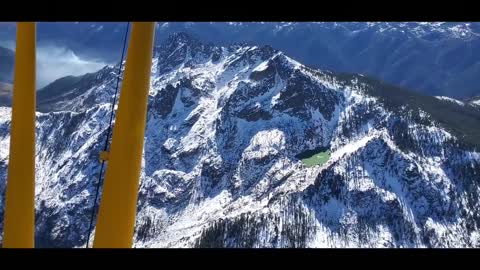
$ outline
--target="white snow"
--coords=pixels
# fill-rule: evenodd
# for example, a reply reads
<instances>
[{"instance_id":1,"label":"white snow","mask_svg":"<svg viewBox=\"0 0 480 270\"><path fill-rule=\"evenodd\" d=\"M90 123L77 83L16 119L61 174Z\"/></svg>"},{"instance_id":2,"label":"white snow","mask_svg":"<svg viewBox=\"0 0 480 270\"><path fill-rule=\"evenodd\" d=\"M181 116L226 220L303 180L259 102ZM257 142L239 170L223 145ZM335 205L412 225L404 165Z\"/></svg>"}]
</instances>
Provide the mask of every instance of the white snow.
<instances>
[{"instance_id":1,"label":"white snow","mask_svg":"<svg viewBox=\"0 0 480 270\"><path fill-rule=\"evenodd\" d=\"M469 103L477 106L480 106L480 99L472 101Z\"/></svg>"},{"instance_id":2,"label":"white snow","mask_svg":"<svg viewBox=\"0 0 480 270\"><path fill-rule=\"evenodd\" d=\"M252 70L254 72L258 72L263 71L268 68L268 61L264 61Z\"/></svg>"},{"instance_id":3,"label":"white snow","mask_svg":"<svg viewBox=\"0 0 480 270\"><path fill-rule=\"evenodd\" d=\"M466 105L464 103L464 102L448 97L444 96L434 96L438 99L452 102L462 106Z\"/></svg>"},{"instance_id":4,"label":"white snow","mask_svg":"<svg viewBox=\"0 0 480 270\"><path fill-rule=\"evenodd\" d=\"M251 140L249 145L242 154L243 158L260 159L269 156L275 155L279 153L285 149L285 136L283 132L277 129L267 130L258 132Z\"/></svg>"}]
</instances>

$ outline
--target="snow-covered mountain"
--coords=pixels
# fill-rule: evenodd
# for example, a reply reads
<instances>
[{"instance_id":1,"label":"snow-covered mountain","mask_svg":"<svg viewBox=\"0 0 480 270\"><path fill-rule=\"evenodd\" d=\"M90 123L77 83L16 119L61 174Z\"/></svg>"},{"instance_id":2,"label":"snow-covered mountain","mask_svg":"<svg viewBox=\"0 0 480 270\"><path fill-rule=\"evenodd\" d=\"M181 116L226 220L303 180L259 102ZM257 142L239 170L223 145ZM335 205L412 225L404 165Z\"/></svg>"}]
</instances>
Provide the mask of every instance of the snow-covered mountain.
<instances>
[{"instance_id":1,"label":"snow-covered mountain","mask_svg":"<svg viewBox=\"0 0 480 270\"><path fill-rule=\"evenodd\" d=\"M469 98L471 99L466 100L467 104L472 105L470 106L478 107L480 110L480 96L476 96L478 97Z\"/></svg>"},{"instance_id":2,"label":"snow-covered mountain","mask_svg":"<svg viewBox=\"0 0 480 270\"><path fill-rule=\"evenodd\" d=\"M154 55L135 237L135 247L480 247L480 129L480 111L445 100L421 95L385 84L361 75L332 73L307 67L271 47L240 44L222 47L203 43L184 33L176 33L156 48ZM99 166L98 155L105 139L112 95L117 77L115 67L106 67L99 72L80 78L69 78L45 89L37 115L36 244L40 247L79 247L85 244ZM0 108L0 198L3 204L9 141L9 108ZM297 156L314 149L330 149L331 157L324 165L306 167Z\"/></svg>"},{"instance_id":3,"label":"snow-covered mountain","mask_svg":"<svg viewBox=\"0 0 480 270\"><path fill-rule=\"evenodd\" d=\"M423 94L461 98L471 97L480 94L477 85L480 69L480 23L476 22L158 22L156 33L156 40L159 44L167 39L171 34L181 31L197 36L202 40L224 45L234 42L247 42L254 45L270 45L284 52L305 64L337 72L359 73L375 77L387 82L404 87ZM38 45L53 45L70 50L81 59L99 59L104 62L115 63L120 59L126 23L102 22L68 22L64 23L42 22L38 24ZM15 39L14 25L0 23L0 41Z\"/></svg>"}]
</instances>

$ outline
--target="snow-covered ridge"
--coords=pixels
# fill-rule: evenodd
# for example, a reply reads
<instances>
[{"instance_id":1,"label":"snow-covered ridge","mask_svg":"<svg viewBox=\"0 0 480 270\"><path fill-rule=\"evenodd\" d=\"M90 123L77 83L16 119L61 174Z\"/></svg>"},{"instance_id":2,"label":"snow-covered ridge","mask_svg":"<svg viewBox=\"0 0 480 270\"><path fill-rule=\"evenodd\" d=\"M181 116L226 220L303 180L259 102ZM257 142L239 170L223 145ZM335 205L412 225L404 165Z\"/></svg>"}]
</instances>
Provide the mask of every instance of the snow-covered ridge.
<instances>
[{"instance_id":1,"label":"snow-covered ridge","mask_svg":"<svg viewBox=\"0 0 480 270\"><path fill-rule=\"evenodd\" d=\"M351 24L357 24L355 32L364 31L371 28L380 33L392 33L392 32L423 38L432 34L438 34L443 35L446 37L458 39L471 39L480 37L480 33L471 26L477 23L463 22L456 23L438 22L371 22L367 23L359 22ZM341 27L341 24L336 24L340 27Z\"/></svg>"},{"instance_id":2,"label":"snow-covered ridge","mask_svg":"<svg viewBox=\"0 0 480 270\"><path fill-rule=\"evenodd\" d=\"M476 100L474 100L469 102L469 104L476 106L480 106L480 98Z\"/></svg>"},{"instance_id":3,"label":"snow-covered ridge","mask_svg":"<svg viewBox=\"0 0 480 270\"><path fill-rule=\"evenodd\" d=\"M438 34L449 38L462 39L467 39L478 38L480 34L475 26L479 24L475 22L415 22L348 22L350 23L342 22L313 22L309 23L301 22L280 22L276 23L266 23L269 24L274 24L274 32L286 31L290 31L300 24L316 26L328 28L334 27L340 29L350 29L352 34L354 34L362 31L373 30L380 33L395 33L422 38L429 36L427 35ZM228 26L233 27L243 27L244 23L228 23Z\"/></svg>"},{"instance_id":4,"label":"snow-covered ridge","mask_svg":"<svg viewBox=\"0 0 480 270\"><path fill-rule=\"evenodd\" d=\"M4 136L0 136L0 161L3 161L8 162L9 149L9 145L10 137L7 133L10 130L6 131ZM3 126L11 120L11 108L7 107L0 107L0 127Z\"/></svg>"},{"instance_id":5,"label":"snow-covered ridge","mask_svg":"<svg viewBox=\"0 0 480 270\"><path fill-rule=\"evenodd\" d=\"M437 99L442 100L443 100L455 103L459 105L464 106L465 104L464 102L460 101L459 100L444 96L435 96Z\"/></svg>"}]
</instances>

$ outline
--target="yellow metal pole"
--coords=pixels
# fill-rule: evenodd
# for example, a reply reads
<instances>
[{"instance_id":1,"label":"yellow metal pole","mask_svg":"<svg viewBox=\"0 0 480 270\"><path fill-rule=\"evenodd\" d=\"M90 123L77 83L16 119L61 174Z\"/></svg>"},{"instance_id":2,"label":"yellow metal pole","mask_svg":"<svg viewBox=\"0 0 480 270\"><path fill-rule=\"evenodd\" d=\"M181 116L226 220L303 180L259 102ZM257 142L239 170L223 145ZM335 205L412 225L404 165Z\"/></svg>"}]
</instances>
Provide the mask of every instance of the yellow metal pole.
<instances>
[{"instance_id":1,"label":"yellow metal pole","mask_svg":"<svg viewBox=\"0 0 480 270\"><path fill-rule=\"evenodd\" d=\"M94 242L94 248L131 248L133 240L134 226L135 222L142 154L143 148L147 106L153 49L154 22L135 22L132 27L125 70L116 120L114 127L105 180L96 227Z\"/></svg>"},{"instance_id":2,"label":"yellow metal pole","mask_svg":"<svg viewBox=\"0 0 480 270\"><path fill-rule=\"evenodd\" d=\"M35 72L36 56L35 52L36 42L36 25L32 22L17 23L17 30L13 95L10 148L5 204L3 247L12 248L34 248L34 204L35 182L35 82Z\"/></svg>"}]
</instances>

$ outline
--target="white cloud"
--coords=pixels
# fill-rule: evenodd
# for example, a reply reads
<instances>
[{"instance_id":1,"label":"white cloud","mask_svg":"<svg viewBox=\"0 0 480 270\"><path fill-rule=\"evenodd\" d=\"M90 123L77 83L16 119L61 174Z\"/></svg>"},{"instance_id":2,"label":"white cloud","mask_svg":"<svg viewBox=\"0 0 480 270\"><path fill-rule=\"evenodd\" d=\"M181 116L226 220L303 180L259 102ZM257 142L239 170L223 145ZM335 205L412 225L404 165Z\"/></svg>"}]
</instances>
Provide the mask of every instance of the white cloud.
<instances>
[{"instance_id":1,"label":"white cloud","mask_svg":"<svg viewBox=\"0 0 480 270\"><path fill-rule=\"evenodd\" d=\"M15 42L11 40L1 40L0 42L0 46L6 48L7 48L11 50L15 50Z\"/></svg>"},{"instance_id":2,"label":"white cloud","mask_svg":"<svg viewBox=\"0 0 480 270\"><path fill-rule=\"evenodd\" d=\"M52 45L43 45L37 47L37 88L41 88L55 80L70 75L77 76L85 74L85 73L94 72L104 67L107 63L96 60L83 59L77 56L74 52L69 49Z\"/></svg>"},{"instance_id":3,"label":"white cloud","mask_svg":"<svg viewBox=\"0 0 480 270\"><path fill-rule=\"evenodd\" d=\"M51 44L37 44L36 57L37 76L36 85L38 90L57 79L70 75L77 76L92 72L94 72L99 70L109 63L103 62L105 61L91 59L81 58L78 56L71 50L63 46L59 46ZM0 46L15 50L15 41L5 41L0 41Z\"/></svg>"}]
</instances>

